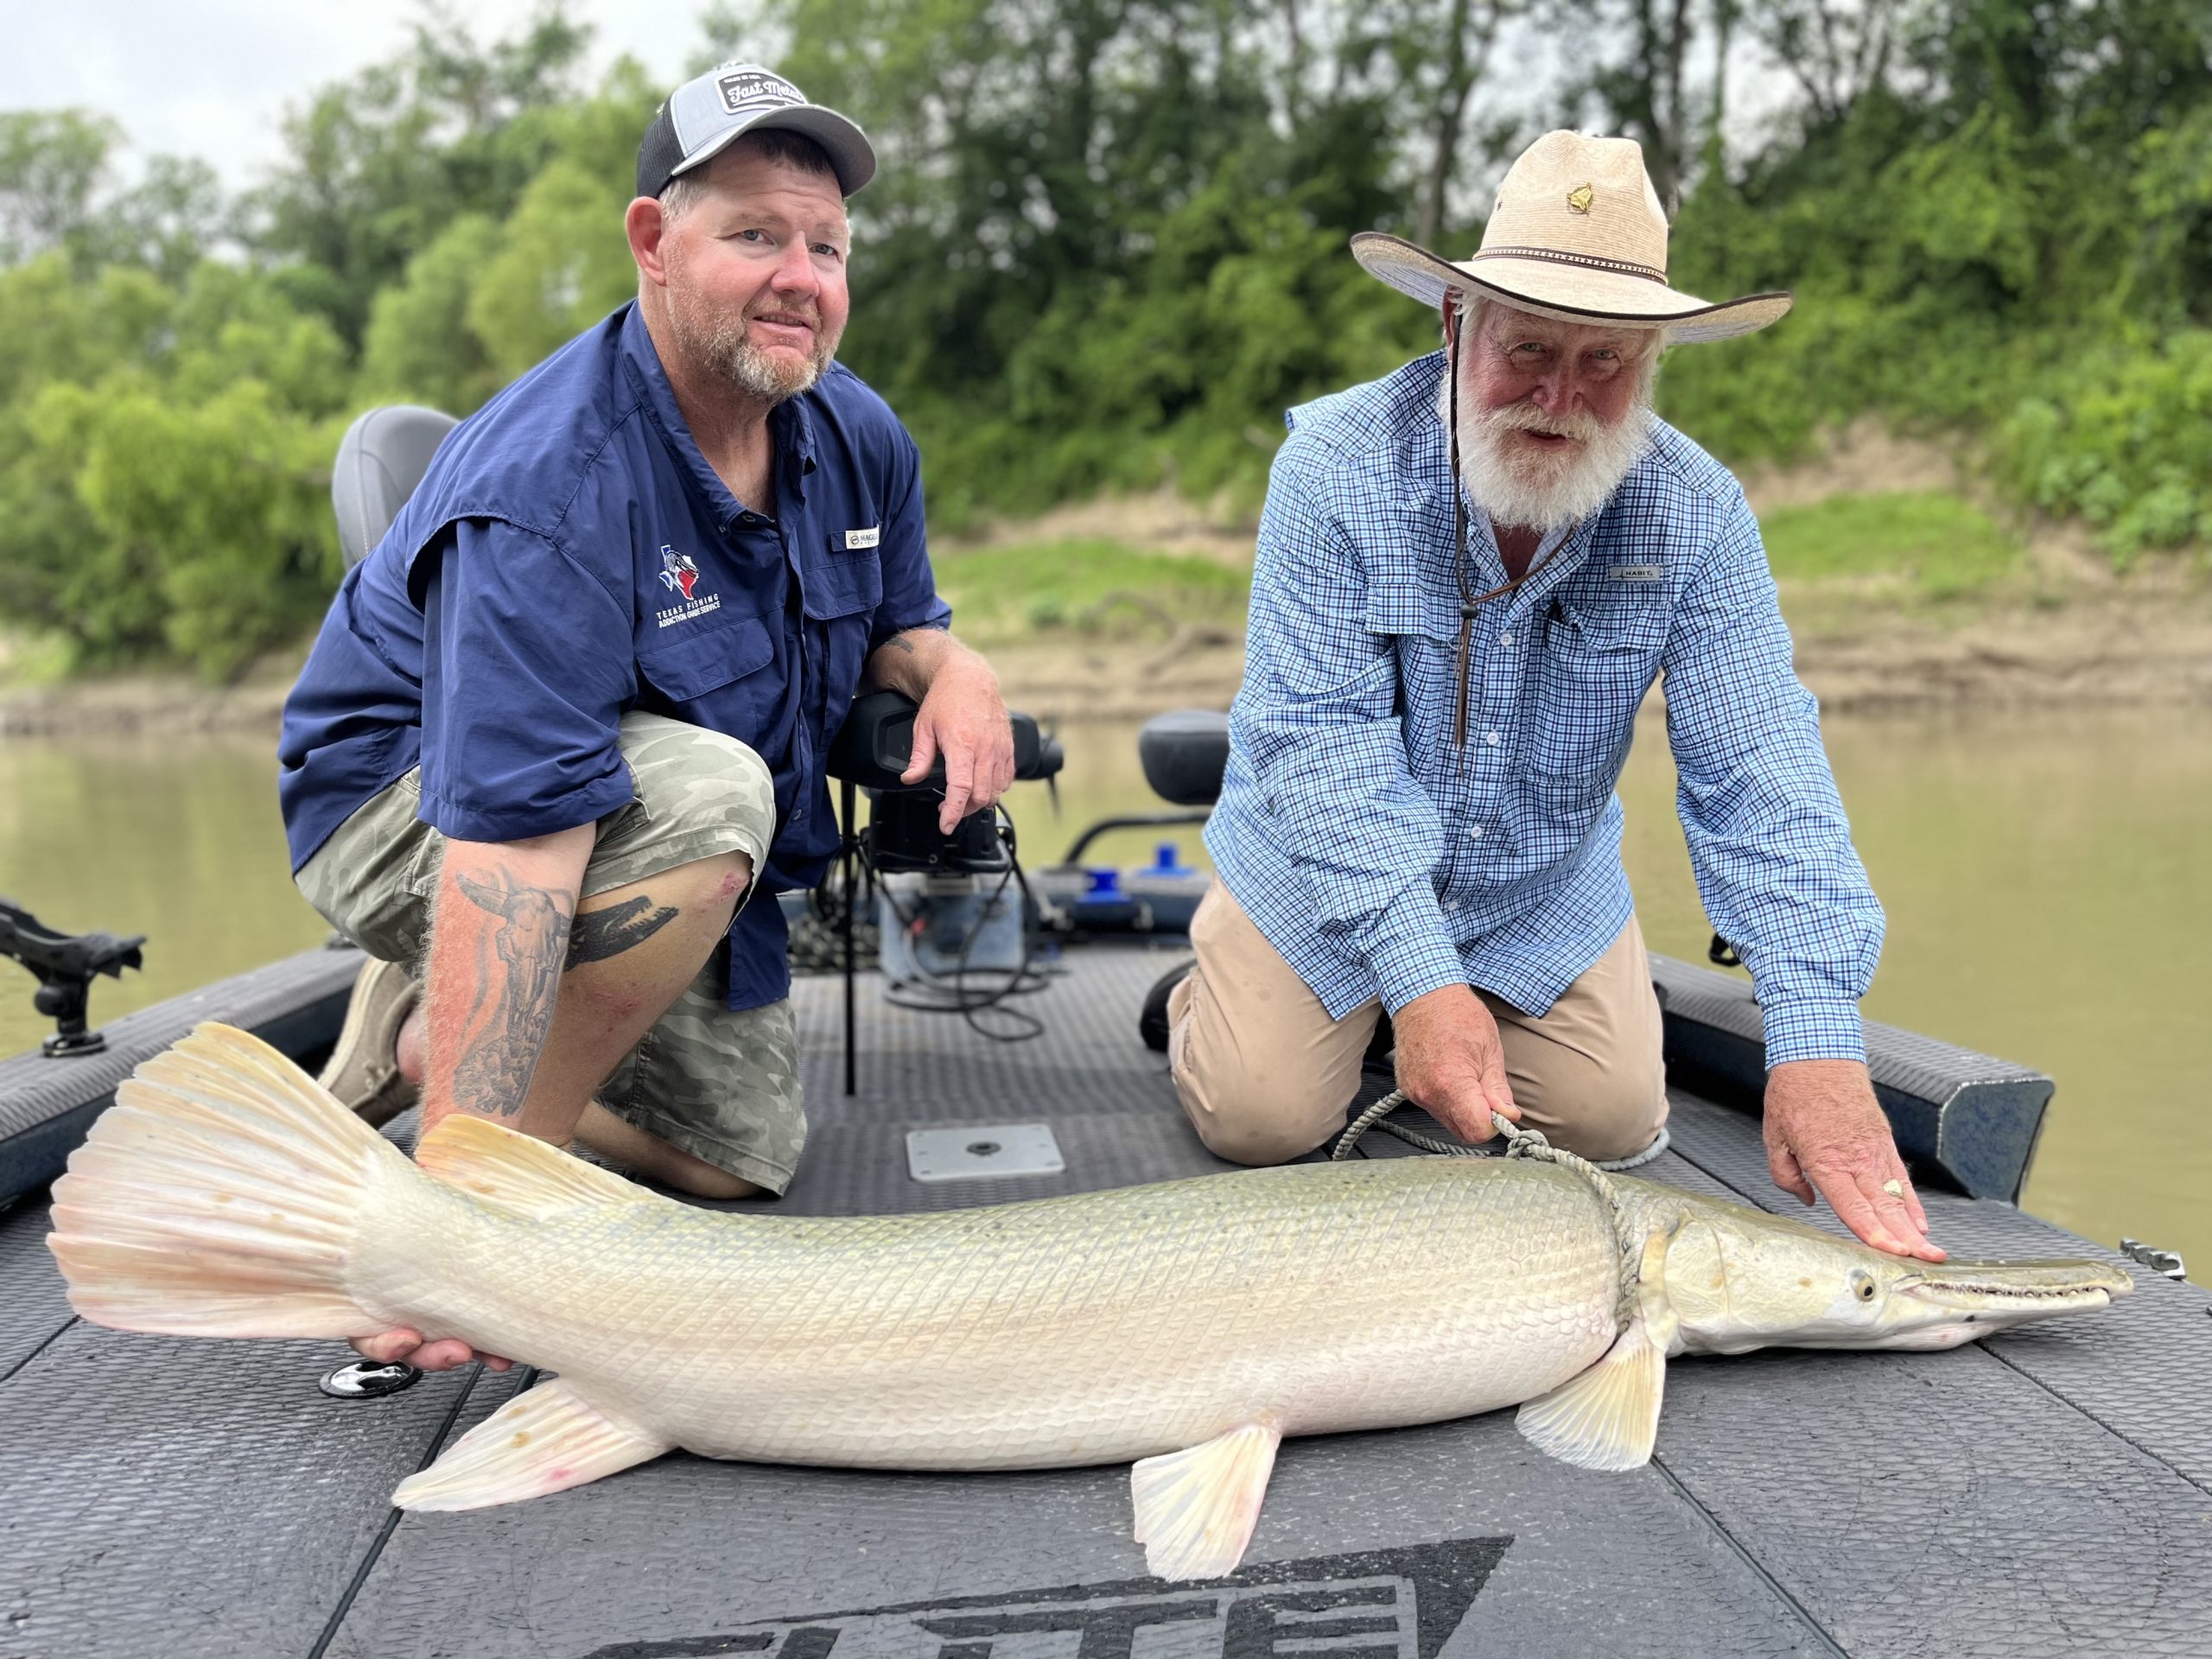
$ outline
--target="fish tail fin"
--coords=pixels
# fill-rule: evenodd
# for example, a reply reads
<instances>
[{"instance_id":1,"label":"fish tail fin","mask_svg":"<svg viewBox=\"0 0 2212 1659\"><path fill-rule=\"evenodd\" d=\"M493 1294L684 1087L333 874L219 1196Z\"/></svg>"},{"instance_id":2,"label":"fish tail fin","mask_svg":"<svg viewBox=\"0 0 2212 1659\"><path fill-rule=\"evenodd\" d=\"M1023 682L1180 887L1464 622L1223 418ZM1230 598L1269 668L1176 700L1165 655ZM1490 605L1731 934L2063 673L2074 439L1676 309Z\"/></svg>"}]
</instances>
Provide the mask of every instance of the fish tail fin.
<instances>
[{"instance_id":1,"label":"fish tail fin","mask_svg":"<svg viewBox=\"0 0 2212 1659\"><path fill-rule=\"evenodd\" d=\"M60 1264L75 1311L94 1322L134 1332L238 1337L345 1337L375 1333L387 1325L348 1297L345 1275L356 1231L385 1160L410 1171L404 1156L281 1053L243 1031L209 1022L136 1070L55 1183L48 1245Z\"/></svg>"}]
</instances>

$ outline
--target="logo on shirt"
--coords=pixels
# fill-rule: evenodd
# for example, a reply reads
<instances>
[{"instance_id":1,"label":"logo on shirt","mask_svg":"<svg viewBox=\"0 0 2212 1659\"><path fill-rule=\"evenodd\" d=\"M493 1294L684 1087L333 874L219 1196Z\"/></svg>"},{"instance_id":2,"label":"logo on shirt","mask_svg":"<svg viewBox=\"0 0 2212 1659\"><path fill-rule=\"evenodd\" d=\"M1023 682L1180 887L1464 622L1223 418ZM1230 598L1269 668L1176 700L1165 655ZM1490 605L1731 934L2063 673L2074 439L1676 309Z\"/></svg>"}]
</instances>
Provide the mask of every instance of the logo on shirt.
<instances>
[{"instance_id":1,"label":"logo on shirt","mask_svg":"<svg viewBox=\"0 0 2212 1659\"><path fill-rule=\"evenodd\" d=\"M681 595L683 603L658 610L656 613L657 626L664 627L718 610L721 601L719 594L695 593L701 575L695 561L666 544L662 544L660 579L666 589Z\"/></svg>"},{"instance_id":2,"label":"logo on shirt","mask_svg":"<svg viewBox=\"0 0 2212 1659\"><path fill-rule=\"evenodd\" d=\"M667 588L679 591L687 601L690 600L699 575L696 563L689 556L677 552L666 543L660 547L663 564L661 579Z\"/></svg>"},{"instance_id":3,"label":"logo on shirt","mask_svg":"<svg viewBox=\"0 0 2212 1659\"><path fill-rule=\"evenodd\" d=\"M864 529L846 531L843 542L848 551L875 548L880 544L880 526L873 526Z\"/></svg>"}]
</instances>

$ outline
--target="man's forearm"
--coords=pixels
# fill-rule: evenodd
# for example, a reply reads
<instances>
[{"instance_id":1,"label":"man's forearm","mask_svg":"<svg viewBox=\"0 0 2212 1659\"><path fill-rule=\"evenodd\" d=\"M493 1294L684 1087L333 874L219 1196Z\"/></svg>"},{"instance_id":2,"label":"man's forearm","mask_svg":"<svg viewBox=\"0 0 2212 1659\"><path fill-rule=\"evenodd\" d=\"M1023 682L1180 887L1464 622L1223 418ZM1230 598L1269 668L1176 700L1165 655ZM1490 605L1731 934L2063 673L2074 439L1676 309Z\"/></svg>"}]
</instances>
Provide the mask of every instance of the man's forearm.
<instances>
[{"instance_id":1,"label":"man's forearm","mask_svg":"<svg viewBox=\"0 0 2212 1659\"><path fill-rule=\"evenodd\" d=\"M897 690L918 702L925 697L938 674L950 664L990 675L992 671L983 658L943 628L921 627L908 630L888 639L875 649L867 663L861 690L882 689Z\"/></svg>"},{"instance_id":2,"label":"man's forearm","mask_svg":"<svg viewBox=\"0 0 2212 1659\"><path fill-rule=\"evenodd\" d=\"M594 826L587 824L552 836L504 843L447 841L438 882L426 977L428 1046L423 1087L423 1128L454 1110L512 1121L521 1114L552 1020L583 868L594 843Z\"/></svg>"}]
</instances>

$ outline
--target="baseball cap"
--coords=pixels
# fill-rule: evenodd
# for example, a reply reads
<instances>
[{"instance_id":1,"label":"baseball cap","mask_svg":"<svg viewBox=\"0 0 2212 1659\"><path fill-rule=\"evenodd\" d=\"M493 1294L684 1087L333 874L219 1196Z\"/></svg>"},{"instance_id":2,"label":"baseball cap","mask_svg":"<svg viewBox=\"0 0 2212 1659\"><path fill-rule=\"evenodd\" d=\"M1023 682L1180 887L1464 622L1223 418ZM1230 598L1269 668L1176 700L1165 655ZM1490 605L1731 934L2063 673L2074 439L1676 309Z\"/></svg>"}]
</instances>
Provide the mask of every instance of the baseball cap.
<instances>
[{"instance_id":1,"label":"baseball cap","mask_svg":"<svg viewBox=\"0 0 2212 1659\"><path fill-rule=\"evenodd\" d=\"M861 127L842 114L810 102L791 81L758 64L728 61L677 87L658 109L640 142L636 186L639 195L658 197L673 179L706 162L746 131L779 129L800 133L822 144L837 175L842 194L849 197L868 183L876 169L874 153Z\"/></svg>"}]
</instances>

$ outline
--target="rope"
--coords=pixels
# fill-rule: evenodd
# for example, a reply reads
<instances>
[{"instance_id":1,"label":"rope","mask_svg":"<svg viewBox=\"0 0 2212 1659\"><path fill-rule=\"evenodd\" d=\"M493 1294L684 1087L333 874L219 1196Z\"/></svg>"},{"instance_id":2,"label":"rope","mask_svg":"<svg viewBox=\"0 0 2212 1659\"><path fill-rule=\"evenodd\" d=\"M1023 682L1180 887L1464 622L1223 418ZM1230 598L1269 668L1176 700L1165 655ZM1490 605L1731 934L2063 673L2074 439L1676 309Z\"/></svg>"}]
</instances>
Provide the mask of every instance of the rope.
<instances>
[{"instance_id":1,"label":"rope","mask_svg":"<svg viewBox=\"0 0 2212 1659\"><path fill-rule=\"evenodd\" d=\"M1619 1281L1616 1310L1617 1329L1624 1329L1634 1314L1642 1249L1620 1194L1606 1173L1636 1167L1654 1160L1671 1141L1664 1125L1650 1147L1631 1157L1599 1164L1550 1143L1541 1131L1523 1128L1499 1114L1492 1113L1493 1128L1505 1140L1504 1159L1523 1158L1555 1164L1582 1177L1604 1202L1611 1216L1619 1252ZM1373 1103L1349 1125L1331 1152L1332 1161L1347 1160L1363 1135L1376 1128L1418 1148L1435 1154L1465 1157L1492 1157L1499 1155L1456 1141L1442 1141L1383 1120L1408 1100L1402 1090L1395 1090Z\"/></svg>"}]
</instances>

